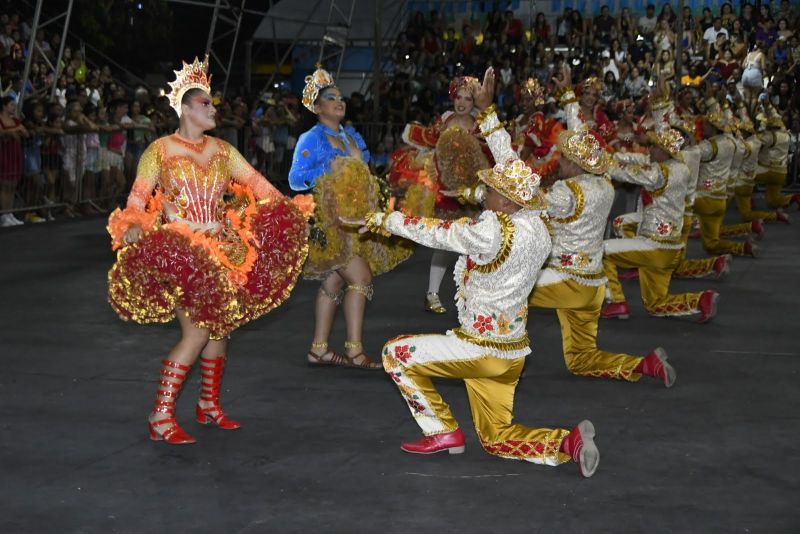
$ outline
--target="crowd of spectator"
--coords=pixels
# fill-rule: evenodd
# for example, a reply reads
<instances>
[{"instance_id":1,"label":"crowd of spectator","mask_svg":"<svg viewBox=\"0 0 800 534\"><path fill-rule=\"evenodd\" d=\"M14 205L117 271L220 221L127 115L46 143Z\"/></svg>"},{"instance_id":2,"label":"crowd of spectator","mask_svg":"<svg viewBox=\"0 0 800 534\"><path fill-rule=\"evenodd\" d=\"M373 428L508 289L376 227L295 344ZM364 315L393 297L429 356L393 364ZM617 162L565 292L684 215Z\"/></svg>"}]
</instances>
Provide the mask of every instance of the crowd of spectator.
<instances>
[{"instance_id":1,"label":"crowd of spectator","mask_svg":"<svg viewBox=\"0 0 800 534\"><path fill-rule=\"evenodd\" d=\"M479 76L489 64L498 71L497 107L505 120L518 116L522 86L530 76L547 86L565 61L571 67L574 80L595 76L604 81L603 97L610 111L618 99L644 100L659 75L682 85L718 84L733 96L741 91L742 60L757 45L766 57L765 93L796 135L800 130L800 16L789 0L777 4L741 4L737 11L727 2L716 13L707 7L696 13L684 8L682 32L671 4L647 5L644 13L634 14L628 7L614 14L604 5L593 18L569 7L552 21L539 12L527 27L512 11L491 10L463 21L447 20L436 11L414 13L391 49L393 66L371 93L380 96L377 117L371 99L359 93L349 94L347 118L371 142L373 172L384 173L405 124L414 120L428 125L450 106L447 88L453 77L461 74ZM23 110L15 109L22 89L21 79L31 27L18 13L0 13L0 87L3 97L0 112L0 172L2 225L18 224L18 216L30 222L65 215L111 209L124 199L142 151L153 138L174 131L178 121L161 89L127 87L117 82L108 66L90 67L80 49L65 45L60 78L54 82L52 68L60 43L60 34L38 31ZM277 90L254 97L213 95L218 112L216 135L233 144L262 172L280 185L288 170L297 135L311 125L296 96L300 91ZM33 206L37 209L7 213L16 206ZM674 61L680 43L681 61ZM549 112L557 113L551 99Z\"/></svg>"}]
</instances>

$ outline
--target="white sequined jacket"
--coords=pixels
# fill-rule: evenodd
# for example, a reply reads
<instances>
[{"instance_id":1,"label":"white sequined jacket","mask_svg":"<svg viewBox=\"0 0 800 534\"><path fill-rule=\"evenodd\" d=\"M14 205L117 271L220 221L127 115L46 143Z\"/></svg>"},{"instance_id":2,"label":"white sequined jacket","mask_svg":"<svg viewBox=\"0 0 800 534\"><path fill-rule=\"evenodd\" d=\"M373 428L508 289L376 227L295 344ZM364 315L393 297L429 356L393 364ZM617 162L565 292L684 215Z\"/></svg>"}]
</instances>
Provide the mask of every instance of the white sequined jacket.
<instances>
[{"instance_id":1,"label":"white sequined jacket","mask_svg":"<svg viewBox=\"0 0 800 534\"><path fill-rule=\"evenodd\" d=\"M727 185L736 148L730 136L726 134L719 134L709 139L701 141L698 145L701 154L701 158L696 195L702 197L716 199L727 199Z\"/></svg>"},{"instance_id":2,"label":"white sequined jacket","mask_svg":"<svg viewBox=\"0 0 800 534\"><path fill-rule=\"evenodd\" d=\"M486 210L476 219L444 220L406 216L399 212L372 214L370 225L377 225L395 235L406 238L428 247L461 253L455 267L456 299L460 326L450 332L461 339L487 348L487 352L503 357L520 357L530 353L526 329L528 299L540 270L550 251L551 240L540 211L521 209L512 215Z\"/></svg>"},{"instance_id":3,"label":"white sequined jacket","mask_svg":"<svg viewBox=\"0 0 800 534\"><path fill-rule=\"evenodd\" d=\"M585 285L603 285L606 281L602 261L605 225L614 199L614 190L608 177L585 174L555 183L546 194L547 213L552 231L552 248L550 256L540 278L539 284L557 283L566 277ZM498 127L499 121L495 113L491 113L478 123L482 133L487 134L486 140L496 162L500 163L519 158L512 147L510 136L506 130ZM571 104L570 110L576 109L578 104Z\"/></svg>"},{"instance_id":4,"label":"white sequined jacket","mask_svg":"<svg viewBox=\"0 0 800 534\"><path fill-rule=\"evenodd\" d=\"M788 154L791 141L789 133L785 130L770 130L760 134L762 145L758 158L760 165L770 171L784 174L787 173Z\"/></svg>"}]
</instances>

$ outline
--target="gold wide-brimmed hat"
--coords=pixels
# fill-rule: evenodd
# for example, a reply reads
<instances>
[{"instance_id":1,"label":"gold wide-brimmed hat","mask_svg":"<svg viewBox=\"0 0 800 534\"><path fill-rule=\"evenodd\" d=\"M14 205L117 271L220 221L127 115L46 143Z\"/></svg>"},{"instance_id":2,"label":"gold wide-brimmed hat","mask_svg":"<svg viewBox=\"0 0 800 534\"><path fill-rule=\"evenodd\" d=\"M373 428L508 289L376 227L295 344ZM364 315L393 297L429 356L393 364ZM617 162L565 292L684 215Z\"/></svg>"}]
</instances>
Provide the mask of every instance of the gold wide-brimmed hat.
<instances>
[{"instance_id":1,"label":"gold wide-brimmed hat","mask_svg":"<svg viewBox=\"0 0 800 534\"><path fill-rule=\"evenodd\" d=\"M731 128L723 110L721 108L718 101L713 98L706 99L706 113L704 116L704 120L705 120L721 131L725 132L729 132Z\"/></svg>"},{"instance_id":2,"label":"gold wide-brimmed hat","mask_svg":"<svg viewBox=\"0 0 800 534\"><path fill-rule=\"evenodd\" d=\"M493 168L481 170L477 173L480 180L508 199L523 207L533 209L544 209L545 205L544 200L539 189L540 177L523 161L519 159L513 159L504 164L496 164Z\"/></svg>"},{"instance_id":3,"label":"gold wide-brimmed hat","mask_svg":"<svg viewBox=\"0 0 800 534\"><path fill-rule=\"evenodd\" d=\"M674 158L678 157L684 143L684 138L678 130L668 127L657 130L651 130L647 131L646 136L649 142L658 146L670 154Z\"/></svg>"},{"instance_id":4,"label":"gold wide-brimmed hat","mask_svg":"<svg viewBox=\"0 0 800 534\"><path fill-rule=\"evenodd\" d=\"M598 175L603 174L607 171L610 163L610 155L604 148L603 144L597 135L589 130L580 130L576 131L568 130L564 130L559 134L557 144L558 149L563 155L589 173Z\"/></svg>"},{"instance_id":5,"label":"gold wide-brimmed hat","mask_svg":"<svg viewBox=\"0 0 800 534\"><path fill-rule=\"evenodd\" d=\"M303 92L302 104L310 111L316 114L314 107L314 103L322 90L335 85L332 75L325 70L318 64L316 70L310 75L305 77L305 86Z\"/></svg>"}]
</instances>

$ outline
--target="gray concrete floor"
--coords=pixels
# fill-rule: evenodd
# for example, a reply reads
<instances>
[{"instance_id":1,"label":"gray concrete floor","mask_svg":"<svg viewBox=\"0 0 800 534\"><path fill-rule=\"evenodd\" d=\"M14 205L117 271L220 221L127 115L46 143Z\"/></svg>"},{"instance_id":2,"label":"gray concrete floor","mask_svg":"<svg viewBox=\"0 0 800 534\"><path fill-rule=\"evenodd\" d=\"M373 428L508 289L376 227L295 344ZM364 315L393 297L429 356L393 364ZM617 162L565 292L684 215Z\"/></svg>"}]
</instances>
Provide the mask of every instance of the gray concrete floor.
<instances>
[{"instance_id":1,"label":"gray concrete floor","mask_svg":"<svg viewBox=\"0 0 800 534\"><path fill-rule=\"evenodd\" d=\"M172 447L148 440L145 418L153 402L158 361L177 339L176 325L142 326L119 321L105 301L107 271L113 261L101 218L1 230L0 393L0 532L627 532L800 532L800 467L798 417L798 270L800 225L768 227L760 259L737 259L725 281L675 281L674 291L716 288L722 293L719 316L711 324L697 325L690 320L649 318L643 311L636 282L624 283L635 315L628 321L601 322L600 344L605 348L641 354L663 344L679 374L671 391L646 378L637 384L572 377L564 368L555 313L535 310L528 321L534 354L516 395L516 420L532 425L569 427L585 417L594 421L603 461L593 479L582 479L572 463L555 468L493 458L481 450L471 424L463 386L455 381L438 383L468 436L465 455L421 457L402 453L397 445L419 432L395 388L382 372L307 368L304 355L310 340L315 284L300 282L291 299L274 313L234 333L223 395L224 407L245 426L236 433L201 427L192 421L197 374L179 404L179 419L199 440L195 446ZM379 278L366 323L366 348L376 355L385 340L400 333L442 331L455 324L455 313L435 317L420 310L430 252L422 250L394 272ZM333 341L341 345L344 331L339 317ZM454 290L449 279L442 293L449 302ZM691 243L691 255L700 255L698 242Z\"/></svg>"}]
</instances>

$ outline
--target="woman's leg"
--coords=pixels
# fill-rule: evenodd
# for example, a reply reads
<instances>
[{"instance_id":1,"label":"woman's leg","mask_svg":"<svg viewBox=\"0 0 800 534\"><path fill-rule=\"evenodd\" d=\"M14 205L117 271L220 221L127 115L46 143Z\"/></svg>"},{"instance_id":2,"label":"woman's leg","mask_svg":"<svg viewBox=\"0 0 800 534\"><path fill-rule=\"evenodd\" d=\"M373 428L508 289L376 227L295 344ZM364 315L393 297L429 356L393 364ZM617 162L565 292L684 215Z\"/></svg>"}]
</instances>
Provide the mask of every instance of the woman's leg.
<instances>
[{"instance_id":1,"label":"woman's leg","mask_svg":"<svg viewBox=\"0 0 800 534\"><path fill-rule=\"evenodd\" d=\"M446 308L442 305L438 294L441 284L450 262L450 256L447 252L439 250L434 250L431 259L429 275L429 284L426 299L426 309L435 313L442 313L446 312Z\"/></svg>"},{"instance_id":2,"label":"woman's leg","mask_svg":"<svg viewBox=\"0 0 800 534\"><path fill-rule=\"evenodd\" d=\"M226 361L227 339L209 340L200 355L201 377L201 394L197 404L196 415L197 421L204 424L214 423L221 428L228 430L236 429L242 426L239 422L229 419L222 408L219 401L222 377Z\"/></svg>"},{"instance_id":3,"label":"woman's leg","mask_svg":"<svg viewBox=\"0 0 800 534\"><path fill-rule=\"evenodd\" d=\"M356 256L352 258L345 268L338 271L347 284L343 304L346 323L347 338L345 344L346 354L353 364L377 369L381 367L380 362L370 362L369 357L364 354L362 341L363 333L363 319L367 300L371 300L373 292L372 281L372 274L368 263L362 258Z\"/></svg>"},{"instance_id":4,"label":"woman's leg","mask_svg":"<svg viewBox=\"0 0 800 534\"><path fill-rule=\"evenodd\" d=\"M342 298L342 292L345 282L340 274L333 272L323 281L317 295L315 306L315 325L314 336L308 360L313 363L327 363L335 360L335 354L328 350L328 341L337 306ZM317 357L312 357L311 353Z\"/></svg>"}]
</instances>

